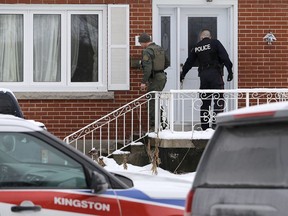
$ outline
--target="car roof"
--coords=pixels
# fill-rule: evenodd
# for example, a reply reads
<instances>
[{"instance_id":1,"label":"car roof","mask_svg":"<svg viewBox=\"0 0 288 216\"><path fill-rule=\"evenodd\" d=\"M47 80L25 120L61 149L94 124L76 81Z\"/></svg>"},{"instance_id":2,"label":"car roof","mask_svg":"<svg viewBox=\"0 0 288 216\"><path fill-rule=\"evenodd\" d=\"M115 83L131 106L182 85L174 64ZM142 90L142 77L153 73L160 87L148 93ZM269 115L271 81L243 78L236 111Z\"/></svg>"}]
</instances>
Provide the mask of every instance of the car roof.
<instances>
[{"instance_id":1,"label":"car roof","mask_svg":"<svg viewBox=\"0 0 288 216\"><path fill-rule=\"evenodd\" d=\"M4 114L0 114L0 131L7 131L11 132L15 131L20 132L28 132L43 131L44 129L38 126L30 121L24 119L11 115Z\"/></svg>"},{"instance_id":2,"label":"car roof","mask_svg":"<svg viewBox=\"0 0 288 216\"><path fill-rule=\"evenodd\" d=\"M0 91L7 92L9 92L14 95L12 91L10 89L4 88L0 88Z\"/></svg>"},{"instance_id":3,"label":"car roof","mask_svg":"<svg viewBox=\"0 0 288 216\"><path fill-rule=\"evenodd\" d=\"M14 93L12 93L14 92L9 89L5 88L0 88L0 92L7 93L8 93L13 96L16 101L18 101Z\"/></svg>"},{"instance_id":4,"label":"car roof","mask_svg":"<svg viewBox=\"0 0 288 216\"><path fill-rule=\"evenodd\" d=\"M11 114L19 117L24 118L24 116L20 106L16 97L12 91L6 88L0 88L0 113L5 114Z\"/></svg>"},{"instance_id":5,"label":"car roof","mask_svg":"<svg viewBox=\"0 0 288 216\"><path fill-rule=\"evenodd\" d=\"M221 124L222 123L228 122L247 121L251 121L255 120L259 121L260 119L263 120L267 119L266 120L274 118L284 117L288 118L288 102L284 101L286 102L275 102L267 104L256 105L248 107L236 109L236 110L220 113L217 116L217 123Z\"/></svg>"}]
</instances>

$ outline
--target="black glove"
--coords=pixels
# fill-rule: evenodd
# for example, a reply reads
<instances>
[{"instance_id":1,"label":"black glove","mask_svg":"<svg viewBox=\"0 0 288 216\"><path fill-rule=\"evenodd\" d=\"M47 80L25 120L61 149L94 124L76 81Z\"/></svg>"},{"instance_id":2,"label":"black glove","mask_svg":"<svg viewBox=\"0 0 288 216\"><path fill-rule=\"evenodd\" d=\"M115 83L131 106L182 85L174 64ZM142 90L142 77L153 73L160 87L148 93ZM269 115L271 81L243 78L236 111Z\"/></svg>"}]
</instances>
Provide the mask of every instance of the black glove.
<instances>
[{"instance_id":1,"label":"black glove","mask_svg":"<svg viewBox=\"0 0 288 216\"><path fill-rule=\"evenodd\" d=\"M228 80L230 82L233 78L233 73L229 73L227 78L227 82Z\"/></svg>"},{"instance_id":2,"label":"black glove","mask_svg":"<svg viewBox=\"0 0 288 216\"><path fill-rule=\"evenodd\" d=\"M182 83L185 77L184 78L183 73L181 73L180 76L180 83Z\"/></svg>"}]
</instances>

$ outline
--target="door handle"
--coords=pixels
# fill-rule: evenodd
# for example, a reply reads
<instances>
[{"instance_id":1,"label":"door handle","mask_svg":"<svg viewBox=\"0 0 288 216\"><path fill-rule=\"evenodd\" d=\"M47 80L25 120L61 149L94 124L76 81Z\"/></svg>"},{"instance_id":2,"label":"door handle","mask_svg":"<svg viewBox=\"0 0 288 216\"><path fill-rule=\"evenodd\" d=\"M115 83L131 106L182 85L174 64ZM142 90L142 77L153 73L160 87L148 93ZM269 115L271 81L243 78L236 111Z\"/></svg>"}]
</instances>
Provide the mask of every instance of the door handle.
<instances>
[{"instance_id":1,"label":"door handle","mask_svg":"<svg viewBox=\"0 0 288 216\"><path fill-rule=\"evenodd\" d=\"M182 63L180 63L180 75L181 77L183 66L185 65ZM183 82L184 81L180 82L180 89L183 89Z\"/></svg>"},{"instance_id":2,"label":"door handle","mask_svg":"<svg viewBox=\"0 0 288 216\"><path fill-rule=\"evenodd\" d=\"M29 201L25 201L21 202L21 204L17 206L12 206L11 209L12 212L30 211L40 211L42 207L38 205L34 205L33 202Z\"/></svg>"},{"instance_id":3,"label":"door handle","mask_svg":"<svg viewBox=\"0 0 288 216\"><path fill-rule=\"evenodd\" d=\"M37 206L38 205L34 206L12 206L11 209L12 212L16 212L27 211L39 211L41 210L41 206Z\"/></svg>"}]
</instances>

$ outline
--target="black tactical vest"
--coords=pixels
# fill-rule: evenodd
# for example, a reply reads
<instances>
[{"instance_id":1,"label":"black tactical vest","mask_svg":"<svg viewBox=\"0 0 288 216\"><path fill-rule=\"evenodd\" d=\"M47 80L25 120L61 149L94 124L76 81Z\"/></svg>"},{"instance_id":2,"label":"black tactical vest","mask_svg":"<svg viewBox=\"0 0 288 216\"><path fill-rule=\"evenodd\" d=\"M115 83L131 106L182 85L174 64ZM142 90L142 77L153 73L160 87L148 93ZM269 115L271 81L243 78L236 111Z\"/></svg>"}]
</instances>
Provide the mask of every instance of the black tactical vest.
<instances>
[{"instance_id":1,"label":"black tactical vest","mask_svg":"<svg viewBox=\"0 0 288 216\"><path fill-rule=\"evenodd\" d=\"M152 59L153 65L152 67L153 71L160 71L165 69L165 52L162 47L159 46L155 44L151 44L153 45L149 45L148 49L149 49L153 50L154 58Z\"/></svg>"},{"instance_id":2,"label":"black tactical vest","mask_svg":"<svg viewBox=\"0 0 288 216\"><path fill-rule=\"evenodd\" d=\"M199 66L214 65L218 65L219 61L218 63L217 50L212 46L211 41L211 39L207 39L204 39L195 46L194 51L197 56L198 56Z\"/></svg>"}]
</instances>

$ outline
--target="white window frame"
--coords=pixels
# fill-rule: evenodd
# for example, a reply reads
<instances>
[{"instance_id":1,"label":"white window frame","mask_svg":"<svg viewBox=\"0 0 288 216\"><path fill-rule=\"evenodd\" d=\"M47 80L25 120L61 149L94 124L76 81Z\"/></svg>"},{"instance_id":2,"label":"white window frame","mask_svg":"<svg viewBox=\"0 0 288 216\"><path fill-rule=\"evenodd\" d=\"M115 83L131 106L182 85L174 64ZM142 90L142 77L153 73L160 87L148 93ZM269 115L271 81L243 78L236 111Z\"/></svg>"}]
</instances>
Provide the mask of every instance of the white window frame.
<instances>
[{"instance_id":1,"label":"white window frame","mask_svg":"<svg viewBox=\"0 0 288 216\"><path fill-rule=\"evenodd\" d=\"M99 42L98 57L99 62L98 71L98 81L97 85L95 82L69 82L70 79L71 81L71 61L70 63L71 57L71 46L67 46L68 54L67 56L69 56L68 58L69 64L67 64L68 69L67 67L69 73L67 73L67 85L72 88L74 88L73 87L77 89L82 88L83 84L84 83L85 83L87 89L88 88L93 89L91 88L96 87L95 84L99 87L101 87L101 83L103 83L103 81L108 82L102 78L107 76L106 72L104 76L101 72L104 71L103 68L107 63L106 62L104 63L103 57L104 53L103 52L104 48L103 37L105 36L103 32L102 31L103 27L103 11L99 11L97 14L98 14L99 23L98 29L99 27L99 33L101 32L103 33L99 35L98 44ZM66 32L70 33L71 31L71 16L77 14L94 14L96 13L94 12L89 11L85 11L81 10L83 11L72 11L74 12L69 11L68 14L69 18L67 27L68 31ZM71 44L71 38L70 34L68 35L67 36L68 44ZM105 48L105 53L107 52ZM107 71L107 70L108 69L104 70ZM104 89L107 90L107 88Z\"/></svg>"},{"instance_id":2,"label":"white window frame","mask_svg":"<svg viewBox=\"0 0 288 216\"><path fill-rule=\"evenodd\" d=\"M10 89L15 92L97 92L101 92L111 90L128 90L130 86L129 83L129 79L119 86L112 85L110 80L111 74L118 72L109 70L107 69L111 67L107 64L113 64L110 60L111 53L108 49L109 44L108 39L109 31L108 26L110 26L109 22L114 22L108 17L108 12L113 6L109 5L57 5L12 5L2 4L0 7L0 14L23 14L24 22L24 69L23 76L24 82L0 82L1 86ZM32 49L27 47L32 47L33 43L33 14L61 14L61 82L33 82L33 53ZM99 69L98 67L99 75L98 82L70 82L71 78L71 48L70 44L71 40L70 33L71 25L71 14L99 14ZM122 72L129 78L129 34L125 33L128 43L124 45L127 50L125 58L126 70ZM126 13L124 17L126 21L126 25L129 32L129 10L129 5L116 5L114 6L127 8L126 9Z\"/></svg>"},{"instance_id":3,"label":"white window frame","mask_svg":"<svg viewBox=\"0 0 288 216\"><path fill-rule=\"evenodd\" d=\"M65 60L67 53L65 50L66 45L64 39L66 39L68 36L67 32L65 31L63 23L65 23L66 19L65 15L65 11L61 11L41 10L42 11L36 10L29 10L24 14L24 59L23 61L24 65L23 78L23 82L14 82L8 83L10 86L17 85L17 89L18 88L28 91L34 89L40 90L39 89L43 90L51 88L55 88L55 89L63 87L67 82L67 76L65 76L65 71L67 71L67 64L62 62L64 58ZM33 82L33 61L34 63L33 54L33 49L26 48L28 47L26 46L33 47L33 15L37 14L51 14L51 15L55 14L61 16L61 82ZM4 86L7 82L1 82ZM27 26L25 29L25 24Z\"/></svg>"}]
</instances>

